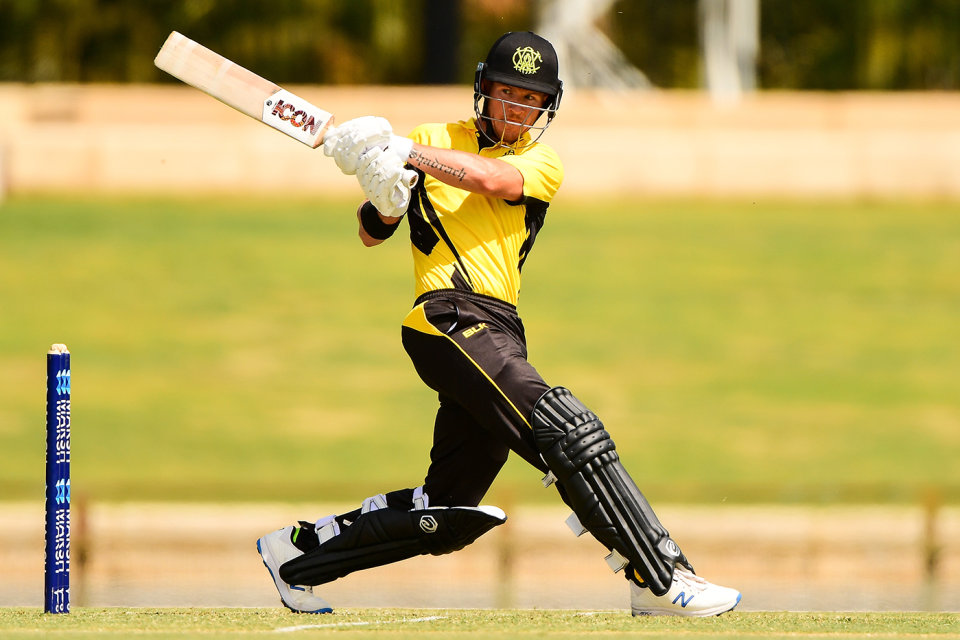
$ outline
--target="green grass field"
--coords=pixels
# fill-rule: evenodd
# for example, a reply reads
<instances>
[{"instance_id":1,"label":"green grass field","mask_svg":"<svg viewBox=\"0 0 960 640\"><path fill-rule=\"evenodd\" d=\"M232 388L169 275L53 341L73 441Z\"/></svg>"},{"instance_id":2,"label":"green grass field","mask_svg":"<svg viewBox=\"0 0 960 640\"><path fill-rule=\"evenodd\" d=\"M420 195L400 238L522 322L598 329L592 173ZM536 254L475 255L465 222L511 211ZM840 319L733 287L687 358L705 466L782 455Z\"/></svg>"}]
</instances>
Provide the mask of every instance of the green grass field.
<instances>
[{"instance_id":1,"label":"green grass field","mask_svg":"<svg viewBox=\"0 0 960 640\"><path fill-rule=\"evenodd\" d=\"M525 268L520 310L527 328L531 360L549 383L567 385L606 422L628 467L652 500L723 501L912 500L931 484L949 501L960 501L960 211L960 204L618 202L555 205ZM420 482L427 464L435 397L417 378L399 343L399 324L413 300L409 243L401 236L373 250L358 242L351 204L271 200L55 199L20 196L0 207L0 499L39 499L43 492L44 353L52 342L68 343L73 355L73 490L96 500L350 500ZM511 460L494 489L520 500L554 500L533 471Z\"/></svg>"},{"instance_id":2,"label":"green grass field","mask_svg":"<svg viewBox=\"0 0 960 640\"><path fill-rule=\"evenodd\" d=\"M613 638L629 637L660 638L688 637L757 638L936 638L941 639L960 638L960 614L886 613L882 614L790 613L731 613L718 618L694 619L668 618L631 618L628 612L425 610L347 610L326 616L299 616L277 609L78 609L67 616L48 616L35 609L0 609L0 638L64 637L116 637L171 636L195 638L242 633L245 637L281 633L312 637L326 635L354 638L382 637L401 638L427 637L432 638L590 637Z\"/></svg>"}]
</instances>

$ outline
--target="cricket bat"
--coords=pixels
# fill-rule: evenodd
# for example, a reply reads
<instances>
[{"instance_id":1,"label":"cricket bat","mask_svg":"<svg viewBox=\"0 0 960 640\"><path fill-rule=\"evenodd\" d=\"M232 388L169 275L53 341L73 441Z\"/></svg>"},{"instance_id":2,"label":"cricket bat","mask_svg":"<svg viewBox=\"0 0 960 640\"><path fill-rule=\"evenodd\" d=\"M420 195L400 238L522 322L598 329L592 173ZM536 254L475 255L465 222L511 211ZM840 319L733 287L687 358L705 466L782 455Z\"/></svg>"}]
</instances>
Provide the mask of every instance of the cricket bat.
<instances>
[{"instance_id":1,"label":"cricket bat","mask_svg":"<svg viewBox=\"0 0 960 640\"><path fill-rule=\"evenodd\" d=\"M323 144L324 137L334 124L334 116L312 104L173 30L155 58L155 66L246 115L290 136L314 149ZM403 172L402 180L394 186L395 191L394 202L410 201L411 189L417 184L419 177L415 170L408 169Z\"/></svg>"},{"instance_id":2,"label":"cricket bat","mask_svg":"<svg viewBox=\"0 0 960 640\"><path fill-rule=\"evenodd\" d=\"M321 146L325 134L335 121L333 115L231 61L173 30L154 59L157 67L233 108L278 130L313 148Z\"/></svg>"}]
</instances>

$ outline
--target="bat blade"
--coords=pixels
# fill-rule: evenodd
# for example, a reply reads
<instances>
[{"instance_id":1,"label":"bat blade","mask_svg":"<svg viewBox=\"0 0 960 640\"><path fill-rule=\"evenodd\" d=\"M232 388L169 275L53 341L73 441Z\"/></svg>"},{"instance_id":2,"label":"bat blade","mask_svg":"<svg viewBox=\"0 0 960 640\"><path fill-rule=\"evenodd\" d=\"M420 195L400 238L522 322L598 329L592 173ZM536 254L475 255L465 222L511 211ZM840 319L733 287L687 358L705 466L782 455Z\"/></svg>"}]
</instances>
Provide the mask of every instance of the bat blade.
<instances>
[{"instance_id":1,"label":"bat blade","mask_svg":"<svg viewBox=\"0 0 960 640\"><path fill-rule=\"evenodd\" d=\"M332 115L273 83L242 67L173 30L155 58L155 65L162 70L241 112L282 132L313 148L320 145L327 130L334 123Z\"/></svg>"}]
</instances>

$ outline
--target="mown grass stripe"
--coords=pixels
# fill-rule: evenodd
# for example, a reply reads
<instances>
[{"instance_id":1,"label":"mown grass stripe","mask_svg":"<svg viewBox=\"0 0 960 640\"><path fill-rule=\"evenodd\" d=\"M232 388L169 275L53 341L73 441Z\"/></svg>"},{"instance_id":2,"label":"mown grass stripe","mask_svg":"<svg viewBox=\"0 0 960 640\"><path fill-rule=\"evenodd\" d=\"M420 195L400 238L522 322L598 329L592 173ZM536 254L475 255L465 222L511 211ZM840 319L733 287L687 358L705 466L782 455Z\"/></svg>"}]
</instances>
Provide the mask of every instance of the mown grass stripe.
<instances>
[{"instance_id":1,"label":"mown grass stripe","mask_svg":"<svg viewBox=\"0 0 960 640\"><path fill-rule=\"evenodd\" d=\"M301 625L274 629L279 633L292 632L304 630L341 627L364 626L386 624L424 622L443 619L447 616L431 616L419 618L394 620L374 621L347 622L313 625Z\"/></svg>"}]
</instances>

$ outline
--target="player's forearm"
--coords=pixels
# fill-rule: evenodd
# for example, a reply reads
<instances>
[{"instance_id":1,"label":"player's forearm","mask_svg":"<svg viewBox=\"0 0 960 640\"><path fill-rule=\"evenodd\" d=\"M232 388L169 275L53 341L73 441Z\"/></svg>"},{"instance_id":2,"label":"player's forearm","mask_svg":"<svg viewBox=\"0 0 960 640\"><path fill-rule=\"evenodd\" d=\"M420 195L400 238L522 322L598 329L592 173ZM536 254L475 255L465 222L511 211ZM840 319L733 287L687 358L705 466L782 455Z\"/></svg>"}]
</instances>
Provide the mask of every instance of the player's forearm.
<instances>
[{"instance_id":1,"label":"player's forearm","mask_svg":"<svg viewBox=\"0 0 960 640\"><path fill-rule=\"evenodd\" d=\"M371 247L376 246L384 242L384 240L379 240L371 237L364 228L362 223L360 221L358 234L362 242L365 247Z\"/></svg>"},{"instance_id":2,"label":"player's forearm","mask_svg":"<svg viewBox=\"0 0 960 640\"><path fill-rule=\"evenodd\" d=\"M513 201L521 199L523 195L523 176L516 167L497 159L488 158L461 151L414 144L408 162L433 177L446 184L477 194Z\"/></svg>"}]
</instances>

